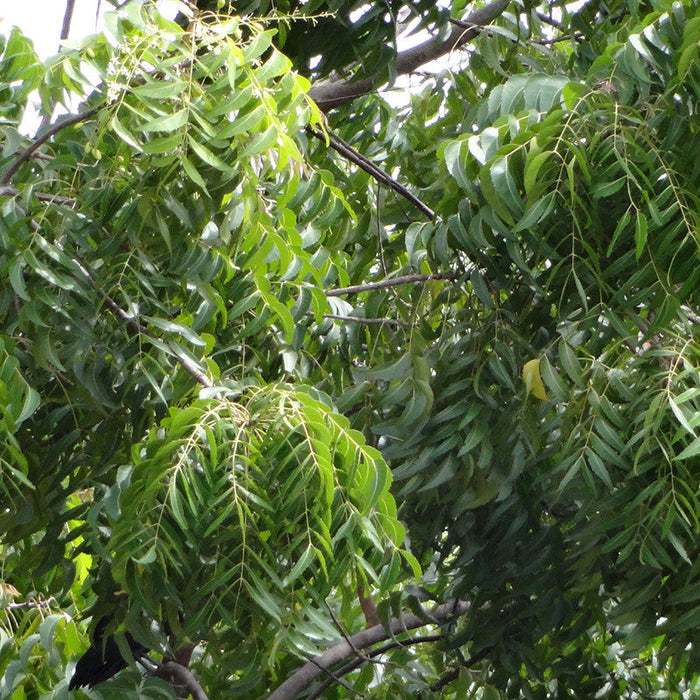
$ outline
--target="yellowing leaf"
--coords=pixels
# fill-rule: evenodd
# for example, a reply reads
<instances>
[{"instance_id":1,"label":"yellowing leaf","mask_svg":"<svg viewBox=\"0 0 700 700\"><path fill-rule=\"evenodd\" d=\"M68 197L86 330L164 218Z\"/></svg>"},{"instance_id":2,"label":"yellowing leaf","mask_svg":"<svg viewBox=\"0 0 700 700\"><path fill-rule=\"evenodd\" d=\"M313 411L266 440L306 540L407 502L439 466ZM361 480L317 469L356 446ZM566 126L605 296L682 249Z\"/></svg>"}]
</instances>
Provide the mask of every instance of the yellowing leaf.
<instances>
[{"instance_id":1,"label":"yellowing leaf","mask_svg":"<svg viewBox=\"0 0 700 700\"><path fill-rule=\"evenodd\" d=\"M549 400L540 374L540 359L536 358L525 363L522 373L526 388L527 394L531 393L537 398L544 401Z\"/></svg>"}]
</instances>

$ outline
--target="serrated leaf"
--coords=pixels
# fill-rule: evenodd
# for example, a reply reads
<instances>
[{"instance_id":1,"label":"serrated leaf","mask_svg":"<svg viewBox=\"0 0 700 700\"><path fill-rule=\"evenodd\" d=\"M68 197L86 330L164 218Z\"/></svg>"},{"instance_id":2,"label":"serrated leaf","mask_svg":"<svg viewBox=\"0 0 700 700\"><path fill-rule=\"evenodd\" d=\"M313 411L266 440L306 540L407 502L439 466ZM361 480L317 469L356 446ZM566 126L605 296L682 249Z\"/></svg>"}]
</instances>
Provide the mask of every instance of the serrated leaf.
<instances>
[{"instance_id":1,"label":"serrated leaf","mask_svg":"<svg viewBox=\"0 0 700 700\"><path fill-rule=\"evenodd\" d=\"M142 132L162 131L174 131L181 128L187 123L189 111L183 108L177 112L152 119L148 121L139 128Z\"/></svg>"},{"instance_id":2,"label":"serrated leaf","mask_svg":"<svg viewBox=\"0 0 700 700\"><path fill-rule=\"evenodd\" d=\"M691 458L696 456L700 454L700 437L698 437L680 453L673 458L675 461L679 461Z\"/></svg>"},{"instance_id":3,"label":"serrated leaf","mask_svg":"<svg viewBox=\"0 0 700 700\"><path fill-rule=\"evenodd\" d=\"M132 92L137 95L147 97L159 99L171 98L179 96L187 87L187 82L163 82L153 82L143 85L139 85L132 88Z\"/></svg>"},{"instance_id":4,"label":"serrated leaf","mask_svg":"<svg viewBox=\"0 0 700 700\"><path fill-rule=\"evenodd\" d=\"M256 78L261 84L265 84L271 79L288 72L291 68L291 61L283 54L279 51L275 50L267 61L256 72Z\"/></svg>"},{"instance_id":5,"label":"serrated leaf","mask_svg":"<svg viewBox=\"0 0 700 700\"><path fill-rule=\"evenodd\" d=\"M647 240L648 224L646 215L641 211L637 213L635 229L635 239L636 259L638 260L642 254L646 245Z\"/></svg>"},{"instance_id":6,"label":"serrated leaf","mask_svg":"<svg viewBox=\"0 0 700 700\"><path fill-rule=\"evenodd\" d=\"M240 155L240 158L244 159L268 149L277 142L278 134L278 128L274 125L270 125L266 131L258 135L243 151Z\"/></svg>"},{"instance_id":7,"label":"serrated leaf","mask_svg":"<svg viewBox=\"0 0 700 700\"><path fill-rule=\"evenodd\" d=\"M537 153L533 158L528 158L526 161L523 180L525 193L528 199L532 198L535 192L541 188L541 179L539 175L540 170L547 162L553 154L550 150Z\"/></svg>"},{"instance_id":8,"label":"serrated leaf","mask_svg":"<svg viewBox=\"0 0 700 700\"><path fill-rule=\"evenodd\" d=\"M257 33L249 44L245 48L243 52L243 59L245 63L249 63L261 55L272 45L272 41L276 31L274 30L268 30L266 31Z\"/></svg>"},{"instance_id":9,"label":"serrated leaf","mask_svg":"<svg viewBox=\"0 0 700 700\"><path fill-rule=\"evenodd\" d=\"M168 152L178 148L182 141L182 134L176 133L168 136L158 137L144 143L143 146L143 152L149 154L160 154Z\"/></svg>"},{"instance_id":10,"label":"serrated leaf","mask_svg":"<svg viewBox=\"0 0 700 700\"><path fill-rule=\"evenodd\" d=\"M190 135L188 138L188 142L193 151L206 163L220 171L228 173L233 171L233 168L213 153L207 148L198 142Z\"/></svg>"},{"instance_id":11,"label":"serrated leaf","mask_svg":"<svg viewBox=\"0 0 700 700\"><path fill-rule=\"evenodd\" d=\"M229 125L223 128L218 134L219 138L228 139L246 132L256 130L259 125L266 116L266 111L262 105L258 105L250 112L242 116L236 117L234 121Z\"/></svg>"},{"instance_id":12,"label":"serrated leaf","mask_svg":"<svg viewBox=\"0 0 700 700\"><path fill-rule=\"evenodd\" d=\"M116 134L127 144L140 151L142 147L140 143L126 127L121 123L116 114L112 118L111 125Z\"/></svg>"},{"instance_id":13,"label":"serrated leaf","mask_svg":"<svg viewBox=\"0 0 700 700\"><path fill-rule=\"evenodd\" d=\"M316 555L314 548L310 545L308 545L305 550L296 562L289 573L285 578L284 583L285 586L292 584L295 581L306 571L313 561Z\"/></svg>"}]
</instances>

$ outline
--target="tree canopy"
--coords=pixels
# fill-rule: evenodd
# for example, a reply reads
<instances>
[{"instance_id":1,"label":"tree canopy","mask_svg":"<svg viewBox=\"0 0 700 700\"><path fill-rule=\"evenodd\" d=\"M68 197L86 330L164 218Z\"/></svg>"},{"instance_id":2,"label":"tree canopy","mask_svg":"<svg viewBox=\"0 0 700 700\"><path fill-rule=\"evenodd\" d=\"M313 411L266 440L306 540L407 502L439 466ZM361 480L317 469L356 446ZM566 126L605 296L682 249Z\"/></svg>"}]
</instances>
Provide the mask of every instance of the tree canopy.
<instances>
[{"instance_id":1,"label":"tree canopy","mask_svg":"<svg viewBox=\"0 0 700 700\"><path fill-rule=\"evenodd\" d=\"M154 651L145 671L136 664L88 692L90 697L301 698L692 698L700 691L700 365L698 292L700 271L700 10L692 1L494 2L440 6L425 2L179 2L173 19L148 0L114 1L105 32L67 43L44 63L17 27L0 42L0 697L67 698L75 665L100 623L129 661L136 643ZM390 91L398 76L410 76L411 89Z\"/></svg>"}]
</instances>

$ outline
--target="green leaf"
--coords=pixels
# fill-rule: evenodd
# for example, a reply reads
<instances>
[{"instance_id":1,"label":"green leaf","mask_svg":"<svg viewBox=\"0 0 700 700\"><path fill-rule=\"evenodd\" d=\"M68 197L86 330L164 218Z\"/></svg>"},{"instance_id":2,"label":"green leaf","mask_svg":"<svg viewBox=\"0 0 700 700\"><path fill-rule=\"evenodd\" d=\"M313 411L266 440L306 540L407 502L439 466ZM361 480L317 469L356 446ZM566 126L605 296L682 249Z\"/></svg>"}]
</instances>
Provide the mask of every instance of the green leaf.
<instances>
[{"instance_id":1,"label":"green leaf","mask_svg":"<svg viewBox=\"0 0 700 700\"><path fill-rule=\"evenodd\" d=\"M677 455L673 459L676 461L680 461L688 459L696 456L700 454L700 436L694 440L684 449Z\"/></svg>"},{"instance_id":2,"label":"green leaf","mask_svg":"<svg viewBox=\"0 0 700 700\"><path fill-rule=\"evenodd\" d=\"M181 161L183 168L190 179L203 190L206 192L207 190L206 184L203 179L190 160L186 156L182 156Z\"/></svg>"},{"instance_id":3,"label":"green leaf","mask_svg":"<svg viewBox=\"0 0 700 700\"><path fill-rule=\"evenodd\" d=\"M274 50L270 57L255 73L257 81L263 84L276 77L288 72L291 68L291 61L281 52Z\"/></svg>"},{"instance_id":4,"label":"green leaf","mask_svg":"<svg viewBox=\"0 0 700 700\"><path fill-rule=\"evenodd\" d=\"M290 585L295 581L305 572L316 557L316 553L314 549L311 545L308 545L302 554L295 563L288 575L285 578L285 585Z\"/></svg>"},{"instance_id":5,"label":"green leaf","mask_svg":"<svg viewBox=\"0 0 700 700\"><path fill-rule=\"evenodd\" d=\"M172 82L160 81L158 82L150 82L143 85L138 85L132 88L132 92L138 96L160 99L174 98L180 95L187 89L187 82Z\"/></svg>"},{"instance_id":6,"label":"green leaf","mask_svg":"<svg viewBox=\"0 0 700 700\"><path fill-rule=\"evenodd\" d=\"M234 169L204 146L196 141L194 139L190 134L188 137L188 142L193 151L207 164L220 171L228 173L233 172Z\"/></svg>"},{"instance_id":7,"label":"green leaf","mask_svg":"<svg viewBox=\"0 0 700 700\"><path fill-rule=\"evenodd\" d=\"M112 118L111 122L111 126L120 138L135 149L140 151L142 147L138 140L127 130L115 114Z\"/></svg>"},{"instance_id":8,"label":"green leaf","mask_svg":"<svg viewBox=\"0 0 700 700\"><path fill-rule=\"evenodd\" d=\"M636 217L635 234L635 239L636 255L637 261L641 256L647 243L647 234L648 228L647 223L647 219L643 212L638 212Z\"/></svg>"},{"instance_id":9,"label":"green leaf","mask_svg":"<svg viewBox=\"0 0 700 700\"><path fill-rule=\"evenodd\" d=\"M163 131L175 131L182 128L187 122L190 110L182 109L174 113L165 115L151 119L140 126L140 130L144 132Z\"/></svg>"},{"instance_id":10,"label":"green leaf","mask_svg":"<svg viewBox=\"0 0 700 700\"><path fill-rule=\"evenodd\" d=\"M240 155L240 159L244 159L268 149L278 141L278 130L276 126L272 125L264 132L258 135L249 145L245 147Z\"/></svg>"},{"instance_id":11,"label":"green leaf","mask_svg":"<svg viewBox=\"0 0 700 700\"><path fill-rule=\"evenodd\" d=\"M229 125L220 130L219 137L224 139L228 139L241 134L255 130L265 118L267 113L262 105L258 105L250 112L243 116L239 116Z\"/></svg>"},{"instance_id":12,"label":"green leaf","mask_svg":"<svg viewBox=\"0 0 700 700\"><path fill-rule=\"evenodd\" d=\"M249 63L260 56L271 46L273 37L275 33L274 29L261 32L257 32L250 43L244 48L243 59L245 63Z\"/></svg>"},{"instance_id":13,"label":"green leaf","mask_svg":"<svg viewBox=\"0 0 700 700\"><path fill-rule=\"evenodd\" d=\"M542 188L542 178L539 171L545 166L552 155L555 155L550 151L543 151L538 153L531 158L529 153L525 163L524 178L524 188L525 194L528 200L538 195Z\"/></svg>"},{"instance_id":14,"label":"green leaf","mask_svg":"<svg viewBox=\"0 0 700 700\"><path fill-rule=\"evenodd\" d=\"M142 149L144 153L151 154L160 154L168 152L178 148L182 142L182 134L176 133L169 136L159 137L146 142L144 142Z\"/></svg>"}]
</instances>

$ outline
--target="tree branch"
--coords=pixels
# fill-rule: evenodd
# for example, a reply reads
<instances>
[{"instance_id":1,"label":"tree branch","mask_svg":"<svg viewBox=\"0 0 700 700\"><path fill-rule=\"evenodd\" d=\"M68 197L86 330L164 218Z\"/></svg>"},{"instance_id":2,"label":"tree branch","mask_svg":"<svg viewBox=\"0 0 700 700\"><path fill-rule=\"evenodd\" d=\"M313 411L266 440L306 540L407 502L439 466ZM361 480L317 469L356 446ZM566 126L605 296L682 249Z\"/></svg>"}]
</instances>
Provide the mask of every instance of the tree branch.
<instances>
[{"instance_id":1,"label":"tree branch","mask_svg":"<svg viewBox=\"0 0 700 700\"><path fill-rule=\"evenodd\" d=\"M301 692L307 688L320 676L322 672L355 655L354 649L367 648L379 642L384 641L404 632L431 624L444 623L456 617L466 614L470 608L470 602L456 600L439 606L430 613L430 620L412 613L391 620L388 631L381 624L351 636L348 641L344 640L334 645L299 669L270 695L266 700L293 700Z\"/></svg>"},{"instance_id":2,"label":"tree branch","mask_svg":"<svg viewBox=\"0 0 700 700\"><path fill-rule=\"evenodd\" d=\"M102 299L109 310L118 318L124 322L135 332L150 338L156 337L146 328L140 324L126 312L108 295L102 290L98 288L94 280L88 271L76 258L72 260L101 300ZM209 387L213 386L212 380L194 363L188 358L183 356L177 349L173 349L173 353L178 363L200 384L205 387Z\"/></svg>"},{"instance_id":3,"label":"tree branch","mask_svg":"<svg viewBox=\"0 0 700 700\"><path fill-rule=\"evenodd\" d=\"M77 201L75 198L65 197L61 195L34 191L33 194L39 201L58 204L73 207L77 205ZM9 185L0 186L0 196L16 197L20 195L20 191L16 187Z\"/></svg>"},{"instance_id":4,"label":"tree branch","mask_svg":"<svg viewBox=\"0 0 700 700\"><path fill-rule=\"evenodd\" d=\"M354 322L369 325L381 325L407 327L411 327L412 324L400 320L381 317L371 317L349 316L334 314L323 314L322 318L331 320L335 320L347 322ZM308 317L313 317L314 313L311 311L306 313Z\"/></svg>"},{"instance_id":5,"label":"tree branch","mask_svg":"<svg viewBox=\"0 0 700 700\"><path fill-rule=\"evenodd\" d=\"M0 187L8 185L12 178L22 165L30 159L34 153L38 149L52 137L63 129L86 120L97 114L100 108L97 107L58 120L54 125L40 136L36 138L30 146L17 156L0 179Z\"/></svg>"},{"instance_id":6,"label":"tree branch","mask_svg":"<svg viewBox=\"0 0 700 700\"><path fill-rule=\"evenodd\" d=\"M67 0L66 5L60 37L62 41L66 40L69 36L71 23L76 0Z\"/></svg>"},{"instance_id":7,"label":"tree branch","mask_svg":"<svg viewBox=\"0 0 700 700\"><path fill-rule=\"evenodd\" d=\"M469 42L479 34L483 26L491 22L503 13L511 0L495 0L490 4L474 10L463 21L472 28L466 30L455 26L447 40L439 42L432 38L421 44L397 55L394 71L397 76L413 72L420 66L445 55ZM312 86L308 94L324 113L374 91L378 87L379 75L368 78L352 82L340 79L328 79Z\"/></svg>"},{"instance_id":8,"label":"tree branch","mask_svg":"<svg viewBox=\"0 0 700 700\"><path fill-rule=\"evenodd\" d=\"M188 691L194 700L210 700L192 672L184 666L174 661L169 661L160 665L153 674L171 683L174 681Z\"/></svg>"},{"instance_id":9,"label":"tree branch","mask_svg":"<svg viewBox=\"0 0 700 700\"><path fill-rule=\"evenodd\" d=\"M435 273L433 274L422 274L406 275L382 280L375 282L328 290L325 293L327 297L335 297L367 291L401 285L441 279L454 279L453 275L449 273Z\"/></svg>"},{"instance_id":10,"label":"tree branch","mask_svg":"<svg viewBox=\"0 0 700 700\"><path fill-rule=\"evenodd\" d=\"M430 686L429 690L436 693L446 685L457 679L461 668L469 668L479 661L486 657L492 650L492 647L486 647L473 655L459 667L452 669L444 675L437 681Z\"/></svg>"},{"instance_id":11,"label":"tree branch","mask_svg":"<svg viewBox=\"0 0 700 700\"><path fill-rule=\"evenodd\" d=\"M403 648L421 643L442 641L445 638L443 634L436 634L413 637L408 639L395 641L373 650L366 655L373 659L395 648ZM361 658L355 658L347 664L338 669L330 676L320 683L316 689L305 700L316 700L339 678L361 666L363 662Z\"/></svg>"},{"instance_id":12,"label":"tree branch","mask_svg":"<svg viewBox=\"0 0 700 700\"><path fill-rule=\"evenodd\" d=\"M435 218L435 212L414 195L406 188L337 135L328 129L327 134L307 126L306 131L339 153L345 158L372 176L379 182L386 185L413 204L430 219Z\"/></svg>"}]
</instances>

